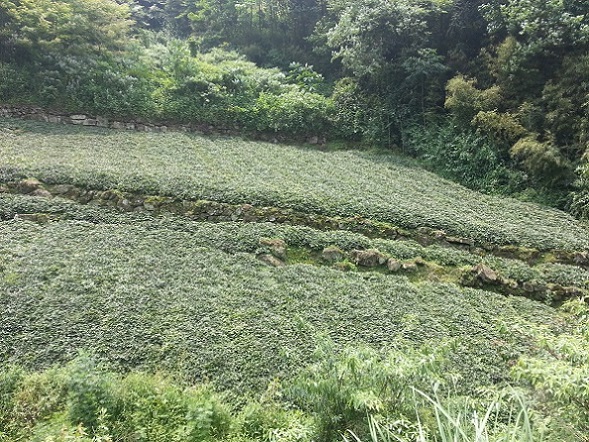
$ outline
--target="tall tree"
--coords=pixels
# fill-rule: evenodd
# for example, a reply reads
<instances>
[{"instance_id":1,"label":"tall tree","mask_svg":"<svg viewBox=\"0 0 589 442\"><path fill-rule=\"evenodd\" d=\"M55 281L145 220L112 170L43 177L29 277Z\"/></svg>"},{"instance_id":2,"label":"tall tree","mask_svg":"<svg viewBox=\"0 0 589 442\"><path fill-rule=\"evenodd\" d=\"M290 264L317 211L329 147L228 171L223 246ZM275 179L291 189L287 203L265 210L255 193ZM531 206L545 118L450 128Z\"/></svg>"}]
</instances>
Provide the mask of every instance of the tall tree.
<instances>
[{"instance_id":1,"label":"tall tree","mask_svg":"<svg viewBox=\"0 0 589 442\"><path fill-rule=\"evenodd\" d=\"M97 53L119 49L123 47L131 25L129 6L118 4L111 0L0 0L0 14L6 24L4 32L11 34L14 44L29 51L31 55L52 52L79 54L84 53Z\"/></svg>"}]
</instances>

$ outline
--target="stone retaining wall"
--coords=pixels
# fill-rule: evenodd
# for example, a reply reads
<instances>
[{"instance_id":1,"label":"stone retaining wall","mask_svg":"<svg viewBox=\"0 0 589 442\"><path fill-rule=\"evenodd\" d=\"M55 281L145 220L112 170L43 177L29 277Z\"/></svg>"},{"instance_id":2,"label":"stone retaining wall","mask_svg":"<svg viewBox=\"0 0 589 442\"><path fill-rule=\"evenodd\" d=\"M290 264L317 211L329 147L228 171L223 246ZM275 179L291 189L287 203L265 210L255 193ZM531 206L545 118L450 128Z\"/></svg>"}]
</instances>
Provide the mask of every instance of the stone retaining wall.
<instances>
[{"instance_id":1,"label":"stone retaining wall","mask_svg":"<svg viewBox=\"0 0 589 442\"><path fill-rule=\"evenodd\" d=\"M115 120L102 117L83 114L66 114L47 111L39 107L19 106L4 106L0 105L0 117L8 117L47 122L57 124L67 124L83 126L92 126L124 130L129 130L151 132L166 132L170 128L166 125L146 123L142 122ZM187 125L178 125L176 126L171 126L170 129L186 131L192 131L197 130Z\"/></svg>"},{"instance_id":2,"label":"stone retaining wall","mask_svg":"<svg viewBox=\"0 0 589 442\"><path fill-rule=\"evenodd\" d=\"M57 124L67 124L90 127L99 127L122 130L127 130L147 132L166 132L171 131L190 132L198 134L237 135L243 135L243 130L237 126L232 129L203 124L189 124L153 123L134 120L110 119L103 117L84 114L70 114L47 110L40 107L5 105L0 104L0 117L8 117L47 122ZM247 133L251 138L274 143L283 142L301 142L319 146L324 146L327 141L325 137L313 136L299 139L286 137L282 134L270 133L257 133Z\"/></svg>"}]
</instances>

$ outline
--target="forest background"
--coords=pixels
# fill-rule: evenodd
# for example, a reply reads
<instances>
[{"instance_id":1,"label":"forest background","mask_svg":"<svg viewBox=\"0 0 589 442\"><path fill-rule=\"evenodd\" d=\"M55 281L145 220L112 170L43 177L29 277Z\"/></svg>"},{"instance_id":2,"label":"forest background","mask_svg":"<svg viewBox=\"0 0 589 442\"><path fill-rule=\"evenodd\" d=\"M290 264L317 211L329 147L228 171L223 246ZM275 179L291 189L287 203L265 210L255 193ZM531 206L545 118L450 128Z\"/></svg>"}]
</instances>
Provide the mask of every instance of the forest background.
<instances>
[{"instance_id":1,"label":"forest background","mask_svg":"<svg viewBox=\"0 0 589 442\"><path fill-rule=\"evenodd\" d=\"M387 148L420 158L429 169L474 189L513 196L562 208L581 218L589 218L589 3L580 0L301 0L0 0L0 102L7 104L32 104L59 111L91 113L106 117L198 124L250 133L271 133L291 140L327 139L333 147L348 144Z\"/></svg>"}]
</instances>

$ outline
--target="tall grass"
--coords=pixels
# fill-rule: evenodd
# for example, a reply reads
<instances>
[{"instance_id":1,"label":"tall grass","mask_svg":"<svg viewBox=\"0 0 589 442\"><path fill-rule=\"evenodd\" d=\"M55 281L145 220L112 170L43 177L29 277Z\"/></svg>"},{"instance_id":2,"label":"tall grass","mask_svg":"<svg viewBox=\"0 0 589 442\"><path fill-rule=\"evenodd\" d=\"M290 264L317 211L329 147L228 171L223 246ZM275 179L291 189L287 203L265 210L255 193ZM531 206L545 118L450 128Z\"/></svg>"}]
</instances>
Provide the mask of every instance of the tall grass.
<instances>
[{"instance_id":1,"label":"tall grass","mask_svg":"<svg viewBox=\"0 0 589 442\"><path fill-rule=\"evenodd\" d=\"M465 402L459 406L455 407L442 400L436 393L432 396L414 388L416 395L415 405L417 413L417 424L415 428L401 434L393 430L376 415L368 415L368 424L371 442L540 442L544 440L543 435L533 429L530 411L522 395L515 392L507 401L499 399L494 400L481 412L473 409ZM427 418L422 418L421 400L430 407L434 417L433 422L430 426L424 423ZM361 438L350 429L343 436L344 442L363 442Z\"/></svg>"}]
</instances>

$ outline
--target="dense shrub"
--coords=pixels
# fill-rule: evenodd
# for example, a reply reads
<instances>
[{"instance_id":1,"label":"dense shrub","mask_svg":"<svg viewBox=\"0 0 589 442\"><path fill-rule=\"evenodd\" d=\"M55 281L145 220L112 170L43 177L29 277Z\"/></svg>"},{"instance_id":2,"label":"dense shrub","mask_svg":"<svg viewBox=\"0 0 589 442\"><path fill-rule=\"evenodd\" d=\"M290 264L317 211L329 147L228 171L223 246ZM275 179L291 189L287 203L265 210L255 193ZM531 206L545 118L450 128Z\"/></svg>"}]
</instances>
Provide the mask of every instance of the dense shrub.
<instances>
[{"instance_id":1,"label":"dense shrub","mask_svg":"<svg viewBox=\"0 0 589 442\"><path fill-rule=\"evenodd\" d=\"M522 137L528 134L526 130L520 123L515 116L509 113L503 113L495 111L479 111L472 120L472 125L479 131L494 141L497 146L502 147L502 145L509 146L517 142Z\"/></svg>"},{"instance_id":2,"label":"dense shrub","mask_svg":"<svg viewBox=\"0 0 589 442\"><path fill-rule=\"evenodd\" d=\"M328 118L331 108L331 103L329 99L319 94L297 90L292 90L276 95L262 92L257 99L253 108L252 113L256 129L260 131L270 131L296 134L321 134L329 130Z\"/></svg>"},{"instance_id":3,"label":"dense shrub","mask_svg":"<svg viewBox=\"0 0 589 442\"><path fill-rule=\"evenodd\" d=\"M401 348L383 354L369 348L351 348L338 354L325 343L316 354L317 363L304 370L287 389L287 394L297 404L315 415L318 423L321 440L334 440L347 429L359 432L363 430L367 413L385 415L399 422L407 418L415 418L412 404L413 392L411 387L428 389L437 382L443 382L444 350Z\"/></svg>"},{"instance_id":4,"label":"dense shrub","mask_svg":"<svg viewBox=\"0 0 589 442\"><path fill-rule=\"evenodd\" d=\"M555 422L555 426L569 437L564 440L583 440L581 435L586 435L589 430L589 325L588 318L589 310L585 301L581 299L569 301L563 308L572 324L571 331L556 337L545 335L545 330L541 329L537 331L543 352L535 356L522 356L517 364L513 369L513 376L519 381L532 386L537 400L541 401Z\"/></svg>"},{"instance_id":5,"label":"dense shrub","mask_svg":"<svg viewBox=\"0 0 589 442\"><path fill-rule=\"evenodd\" d=\"M71 440L83 440L104 437L98 440L171 441L204 441L223 438L230 432L233 419L223 398L207 386L186 388L161 375L135 372L123 376L107 370L93 358L87 355L81 355L65 365L38 372L26 373L22 369L6 368L0 372L1 404L0 413L0 436L14 437L34 434L33 440Z\"/></svg>"},{"instance_id":6,"label":"dense shrub","mask_svg":"<svg viewBox=\"0 0 589 442\"><path fill-rule=\"evenodd\" d=\"M135 118L164 120L267 132L278 132L290 135L320 134L330 130L329 117L332 111L331 100L318 92L327 92L323 79L308 66L292 65L287 75L275 68L269 69L260 68L235 52L215 48L207 54L195 53L189 43L159 35L146 34L140 39L130 40L124 53L104 51L98 54L62 54L51 52L37 55L27 67L18 67L13 63L3 63L0 68L0 75L7 80L0 82L0 97L9 102L29 101L33 103L70 111L124 119Z\"/></svg>"},{"instance_id":7,"label":"dense shrub","mask_svg":"<svg viewBox=\"0 0 589 442\"><path fill-rule=\"evenodd\" d=\"M532 177L533 181L543 186L555 188L565 187L571 182L573 175L572 166L560 153L556 147L548 141L542 142L538 141L535 137L527 137L521 139L510 148L510 154L521 162L524 169Z\"/></svg>"},{"instance_id":8,"label":"dense shrub","mask_svg":"<svg viewBox=\"0 0 589 442\"><path fill-rule=\"evenodd\" d=\"M309 414L295 408L283 400L283 393L281 385L275 382L270 384L268 390L259 401L249 401L242 409L237 417L237 431L244 436L259 441L268 441L301 442L315 440L317 435L317 426L314 418Z\"/></svg>"},{"instance_id":9,"label":"dense shrub","mask_svg":"<svg viewBox=\"0 0 589 442\"><path fill-rule=\"evenodd\" d=\"M388 118L384 113L379 115L379 110L383 110L383 102L375 96L369 96L363 93L355 80L350 78L344 78L336 82L332 96L333 102L333 111L331 118L337 135L349 140L364 140L380 144L381 138L383 133L387 128L383 126L382 118Z\"/></svg>"},{"instance_id":10,"label":"dense shrub","mask_svg":"<svg viewBox=\"0 0 589 442\"><path fill-rule=\"evenodd\" d=\"M0 62L0 102L7 102L11 99L16 100L16 96L21 103L25 103L31 100L31 93L30 89L31 85L30 73L24 69L12 63Z\"/></svg>"},{"instance_id":11,"label":"dense shrub","mask_svg":"<svg viewBox=\"0 0 589 442\"><path fill-rule=\"evenodd\" d=\"M150 88L148 80L138 73L137 60L115 56L105 56L97 59L67 59L73 61L68 67L63 61L59 66L60 71L57 78L66 79L63 84L64 91L60 89L57 93L53 105L61 103L71 111L84 112L106 117L129 119L135 117L150 117L154 112ZM38 82L46 81L46 76Z\"/></svg>"},{"instance_id":12,"label":"dense shrub","mask_svg":"<svg viewBox=\"0 0 589 442\"><path fill-rule=\"evenodd\" d=\"M491 193L509 193L519 190L525 181L523 175L514 170L512 162L506 155L501 152L489 138L470 130L454 127L446 123L445 125L432 125L426 128L416 126L405 131L404 146L411 154L420 158L428 168L443 176L451 179L473 189L480 190Z\"/></svg>"},{"instance_id":13,"label":"dense shrub","mask_svg":"<svg viewBox=\"0 0 589 442\"><path fill-rule=\"evenodd\" d=\"M495 86L485 90L476 89L476 79L468 79L460 75L449 80L446 86L446 97L445 106L450 112L458 124L465 127L469 126L478 112L485 111L492 111L498 108L501 101L501 95L499 87Z\"/></svg>"}]
</instances>

